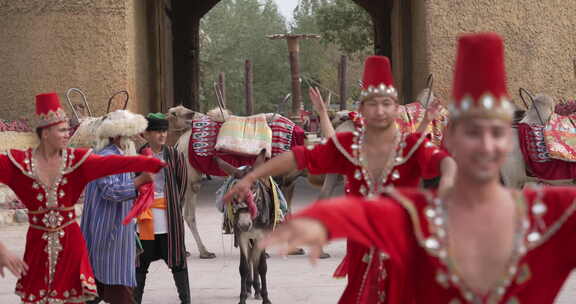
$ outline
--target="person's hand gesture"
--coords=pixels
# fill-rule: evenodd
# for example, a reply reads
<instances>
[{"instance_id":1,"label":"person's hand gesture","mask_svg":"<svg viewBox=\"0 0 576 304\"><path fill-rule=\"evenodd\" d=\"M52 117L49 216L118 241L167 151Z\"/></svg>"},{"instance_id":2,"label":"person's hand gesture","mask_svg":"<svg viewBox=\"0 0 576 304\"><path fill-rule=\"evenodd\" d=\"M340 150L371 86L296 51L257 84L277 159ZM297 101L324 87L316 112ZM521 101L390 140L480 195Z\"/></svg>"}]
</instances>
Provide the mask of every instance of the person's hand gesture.
<instances>
[{"instance_id":1,"label":"person's hand gesture","mask_svg":"<svg viewBox=\"0 0 576 304\"><path fill-rule=\"evenodd\" d=\"M301 218L298 219L290 220L276 228L274 231L267 235L260 245L260 246L264 248L272 246L279 247L281 254L286 255L301 246L306 246L310 247L311 251L308 255L312 264L318 259L322 252L322 248L327 242L327 232L322 223L316 220Z\"/></svg>"},{"instance_id":2,"label":"person's hand gesture","mask_svg":"<svg viewBox=\"0 0 576 304\"><path fill-rule=\"evenodd\" d=\"M134 183L136 187L139 187L147 183L153 182L154 180L154 174L148 172L144 172L134 179Z\"/></svg>"},{"instance_id":3,"label":"person's hand gesture","mask_svg":"<svg viewBox=\"0 0 576 304\"><path fill-rule=\"evenodd\" d=\"M28 269L28 265L15 255L10 252L0 243L0 276L4 278L4 268L6 268L18 278L27 273Z\"/></svg>"},{"instance_id":4,"label":"person's hand gesture","mask_svg":"<svg viewBox=\"0 0 576 304\"><path fill-rule=\"evenodd\" d=\"M424 120L428 122L431 122L439 118L442 110L443 106L439 99L433 99L435 100L431 101L427 108L424 116Z\"/></svg>"},{"instance_id":5,"label":"person's hand gesture","mask_svg":"<svg viewBox=\"0 0 576 304\"><path fill-rule=\"evenodd\" d=\"M223 198L224 202L232 202L236 198L241 201L244 201L248 197L251 192L251 188L254 181L249 174L243 178L236 183L232 188L230 188Z\"/></svg>"},{"instance_id":6,"label":"person's hand gesture","mask_svg":"<svg viewBox=\"0 0 576 304\"><path fill-rule=\"evenodd\" d=\"M310 88L309 91L309 96L312 103L314 109L318 115L325 113L327 113L327 108L325 103L318 88Z\"/></svg>"}]
</instances>

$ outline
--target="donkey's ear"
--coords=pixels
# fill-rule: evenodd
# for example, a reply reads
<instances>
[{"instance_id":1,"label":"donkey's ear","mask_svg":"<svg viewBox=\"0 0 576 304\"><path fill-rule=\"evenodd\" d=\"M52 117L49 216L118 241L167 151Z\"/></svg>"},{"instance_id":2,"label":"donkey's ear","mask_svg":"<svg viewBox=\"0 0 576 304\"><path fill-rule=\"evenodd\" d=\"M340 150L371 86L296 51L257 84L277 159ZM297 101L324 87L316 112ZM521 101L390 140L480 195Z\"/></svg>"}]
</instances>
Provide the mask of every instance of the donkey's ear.
<instances>
[{"instance_id":1,"label":"donkey's ear","mask_svg":"<svg viewBox=\"0 0 576 304\"><path fill-rule=\"evenodd\" d=\"M215 156L214 158L216 161L221 170L223 171L230 176L234 177L239 178L243 175L241 170L233 166L219 157Z\"/></svg>"}]
</instances>

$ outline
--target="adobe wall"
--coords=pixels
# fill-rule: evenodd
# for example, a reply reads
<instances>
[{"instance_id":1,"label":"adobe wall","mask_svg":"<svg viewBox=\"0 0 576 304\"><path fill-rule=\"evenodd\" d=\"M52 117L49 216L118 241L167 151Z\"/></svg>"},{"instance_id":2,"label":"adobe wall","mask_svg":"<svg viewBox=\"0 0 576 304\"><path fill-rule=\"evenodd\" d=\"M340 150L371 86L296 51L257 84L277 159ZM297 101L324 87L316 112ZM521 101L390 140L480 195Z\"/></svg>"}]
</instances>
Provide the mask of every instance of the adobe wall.
<instances>
[{"instance_id":1,"label":"adobe wall","mask_svg":"<svg viewBox=\"0 0 576 304\"><path fill-rule=\"evenodd\" d=\"M104 113L108 97L118 90L128 89L132 96L131 109L138 111L148 111L150 104L154 98L154 85L149 76L148 60L143 59L150 55L147 32L146 5L148 1L130 0L102 0L96 1L84 0L68 1L46 0L28 0L10 1L4 0L0 6L0 40L2 44L0 51L0 69L2 73L0 80L0 90L2 94L2 101L0 105L0 119L14 119L30 117L34 110L34 97L37 93L51 91L59 93L64 103L64 92L71 87L81 88L86 94L96 116Z\"/></svg>"},{"instance_id":2,"label":"adobe wall","mask_svg":"<svg viewBox=\"0 0 576 304\"><path fill-rule=\"evenodd\" d=\"M573 20L573 14L576 10L576 1L552 0L548 1L530 0L474 0L466 1L444 0L414 0L420 3L419 9L414 13L420 16L416 23L424 22L416 36L414 52L420 52L424 49L425 64L420 65L415 69L414 80L431 70L435 75L435 89L444 97L449 97L455 57L456 38L460 33L491 31L501 34L505 38L506 62L511 97L519 104L518 87L525 87L534 92L542 92L558 97L576 97L576 80L573 62L576 56L576 24ZM417 61L421 62L422 54L415 56Z\"/></svg>"}]
</instances>

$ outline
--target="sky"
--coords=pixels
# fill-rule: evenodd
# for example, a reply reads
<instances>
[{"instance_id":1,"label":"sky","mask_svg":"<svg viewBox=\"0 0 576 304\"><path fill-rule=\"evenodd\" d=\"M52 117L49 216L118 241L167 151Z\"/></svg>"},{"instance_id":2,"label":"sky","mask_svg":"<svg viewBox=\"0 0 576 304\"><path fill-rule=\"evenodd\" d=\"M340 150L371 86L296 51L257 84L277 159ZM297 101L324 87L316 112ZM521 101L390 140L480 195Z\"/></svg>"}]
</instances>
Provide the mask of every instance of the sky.
<instances>
[{"instance_id":1,"label":"sky","mask_svg":"<svg viewBox=\"0 0 576 304\"><path fill-rule=\"evenodd\" d=\"M281 13L285 16L288 21L292 21L292 13L294 9L297 5L299 0L275 0L278 6Z\"/></svg>"}]
</instances>

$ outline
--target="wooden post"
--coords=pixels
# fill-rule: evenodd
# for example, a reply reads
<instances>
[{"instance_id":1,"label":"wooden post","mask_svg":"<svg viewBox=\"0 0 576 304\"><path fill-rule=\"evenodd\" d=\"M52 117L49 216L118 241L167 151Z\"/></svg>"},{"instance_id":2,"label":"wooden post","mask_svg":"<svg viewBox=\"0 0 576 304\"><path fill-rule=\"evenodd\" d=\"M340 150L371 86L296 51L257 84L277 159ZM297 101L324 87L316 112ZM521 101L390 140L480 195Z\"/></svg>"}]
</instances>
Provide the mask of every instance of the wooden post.
<instances>
[{"instance_id":1,"label":"wooden post","mask_svg":"<svg viewBox=\"0 0 576 304\"><path fill-rule=\"evenodd\" d=\"M221 0L184 1L178 0L170 0L171 4L169 9L164 9L171 21L173 48L174 101L178 104L179 102L195 111L199 110L200 66L200 21L203 16Z\"/></svg>"},{"instance_id":2,"label":"wooden post","mask_svg":"<svg viewBox=\"0 0 576 304\"><path fill-rule=\"evenodd\" d=\"M574 73L575 79L576 77L576 57L574 60L573 58L573 63Z\"/></svg>"},{"instance_id":3,"label":"wooden post","mask_svg":"<svg viewBox=\"0 0 576 304\"><path fill-rule=\"evenodd\" d=\"M173 23L174 47L173 51L174 63L174 69L175 101L195 111L199 111L199 97L200 67L199 54L200 42L199 33L201 16L187 13L187 8L185 2L173 1L174 20Z\"/></svg>"},{"instance_id":4,"label":"wooden post","mask_svg":"<svg viewBox=\"0 0 576 304\"><path fill-rule=\"evenodd\" d=\"M289 60L291 72L292 101L291 113L293 117L297 117L302 103L302 93L300 83L300 78L299 55L299 39L294 37L288 38Z\"/></svg>"},{"instance_id":5,"label":"wooden post","mask_svg":"<svg viewBox=\"0 0 576 304\"><path fill-rule=\"evenodd\" d=\"M221 95L222 101L224 108L227 108L226 99L225 79L225 74L224 72L220 72L219 74L218 81L218 87L220 91Z\"/></svg>"},{"instance_id":6,"label":"wooden post","mask_svg":"<svg viewBox=\"0 0 576 304\"><path fill-rule=\"evenodd\" d=\"M299 58L299 43L300 39L320 38L320 35L310 34L277 34L266 36L270 39L283 39L287 40L289 53L289 59L291 71L292 100L291 117L296 124L301 124L299 113L302 102L302 95L300 83Z\"/></svg>"},{"instance_id":7,"label":"wooden post","mask_svg":"<svg viewBox=\"0 0 576 304\"><path fill-rule=\"evenodd\" d=\"M339 82L340 106L340 110L346 110L347 108L347 85L346 87L347 81L347 56L342 54L339 69Z\"/></svg>"},{"instance_id":8,"label":"wooden post","mask_svg":"<svg viewBox=\"0 0 576 304\"><path fill-rule=\"evenodd\" d=\"M253 93L253 81L252 64L250 60L246 60L245 63L245 107L246 115L248 116L253 115L254 106Z\"/></svg>"}]
</instances>

